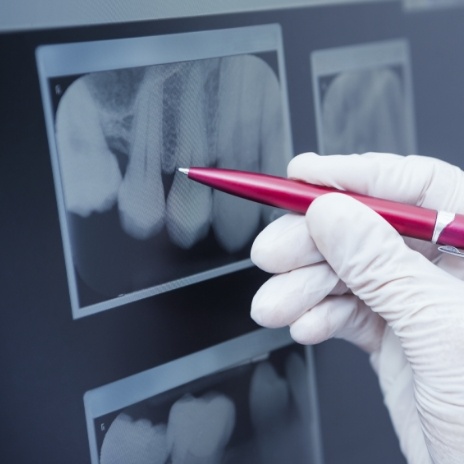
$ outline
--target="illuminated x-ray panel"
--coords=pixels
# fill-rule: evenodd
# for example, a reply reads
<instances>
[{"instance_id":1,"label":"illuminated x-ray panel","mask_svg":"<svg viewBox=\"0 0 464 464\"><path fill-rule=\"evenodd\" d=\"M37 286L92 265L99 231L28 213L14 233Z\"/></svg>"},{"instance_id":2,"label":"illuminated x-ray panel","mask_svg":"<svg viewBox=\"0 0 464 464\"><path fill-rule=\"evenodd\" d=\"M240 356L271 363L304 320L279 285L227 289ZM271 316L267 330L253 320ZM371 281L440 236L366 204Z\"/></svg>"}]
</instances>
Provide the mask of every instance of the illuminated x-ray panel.
<instances>
[{"instance_id":1,"label":"illuminated x-ray panel","mask_svg":"<svg viewBox=\"0 0 464 464\"><path fill-rule=\"evenodd\" d=\"M311 62L318 137L318 149L320 154L338 154L363 153L371 151L396 153L405 155L415 153L416 149L414 115L409 50L407 42L403 40L394 40L318 51L311 54Z\"/></svg>"},{"instance_id":2,"label":"illuminated x-ray panel","mask_svg":"<svg viewBox=\"0 0 464 464\"><path fill-rule=\"evenodd\" d=\"M280 464L287 461L296 464L322 464L321 442L318 430L318 416L311 348L293 344L287 329L275 330L262 329L186 357L87 392L84 398L92 464L143 464L148 463L197 464Z\"/></svg>"},{"instance_id":3,"label":"illuminated x-ray panel","mask_svg":"<svg viewBox=\"0 0 464 464\"><path fill-rule=\"evenodd\" d=\"M190 181L177 171L178 167L215 166L283 175L292 152L290 139L281 32L277 25L151 37L39 47L37 56L59 207L74 318L87 315L172 289L250 266L249 249L255 235L279 213L275 210L210 189Z\"/></svg>"}]
</instances>

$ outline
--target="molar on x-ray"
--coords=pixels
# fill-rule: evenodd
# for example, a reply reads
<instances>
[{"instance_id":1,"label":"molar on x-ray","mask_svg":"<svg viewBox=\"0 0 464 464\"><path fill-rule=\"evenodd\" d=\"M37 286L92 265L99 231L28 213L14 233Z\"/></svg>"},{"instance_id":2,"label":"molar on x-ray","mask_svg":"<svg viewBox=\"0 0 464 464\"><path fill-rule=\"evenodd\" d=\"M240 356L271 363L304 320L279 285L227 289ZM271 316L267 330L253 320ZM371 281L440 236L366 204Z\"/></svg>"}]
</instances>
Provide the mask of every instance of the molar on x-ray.
<instances>
[{"instance_id":1,"label":"molar on x-ray","mask_svg":"<svg viewBox=\"0 0 464 464\"><path fill-rule=\"evenodd\" d=\"M100 464L168 464L280 464L287 461L296 464L308 464L312 462L309 430L311 426L309 422L311 407L309 399L306 366L300 354L292 351L283 357L279 370L272 361L266 360L239 369L235 378L226 373L224 378L219 374L219 384L215 382L202 393L185 393L166 404L155 399L147 401L145 405L135 405L135 409L127 408L115 417L104 437L100 452Z\"/></svg>"},{"instance_id":2,"label":"molar on x-ray","mask_svg":"<svg viewBox=\"0 0 464 464\"><path fill-rule=\"evenodd\" d=\"M172 407L169 414L167 434L168 445L171 452L171 464L220 464L235 425L235 406L231 399L224 395L213 392L209 392L200 398L196 398L188 394L179 399Z\"/></svg>"},{"instance_id":3,"label":"molar on x-ray","mask_svg":"<svg viewBox=\"0 0 464 464\"><path fill-rule=\"evenodd\" d=\"M162 424L153 425L148 419L139 419L135 420L125 413L121 413L116 417L106 435L101 449L100 460L101 464L166 464L169 453L166 436L166 426Z\"/></svg>"},{"instance_id":4,"label":"molar on x-ray","mask_svg":"<svg viewBox=\"0 0 464 464\"><path fill-rule=\"evenodd\" d=\"M246 258L254 235L277 214L275 209L225 194L191 181L177 172L177 167L210 166L257 171L284 176L288 158L282 92L275 67L259 55L245 54L232 56L91 73L79 77L68 86L59 100L56 115L56 140L62 188L69 226L74 263L81 282L100 294L116 297L163 282L162 272L176 277L170 267L182 270L173 260L189 259L187 252L198 250L195 259L206 250L218 257L218 264L230 262L234 255ZM108 273L94 266L97 261L103 266L111 261Z\"/></svg>"},{"instance_id":5,"label":"molar on x-ray","mask_svg":"<svg viewBox=\"0 0 464 464\"><path fill-rule=\"evenodd\" d=\"M68 210L84 217L88 216L92 213L107 211L116 203L118 190L122 180L122 176L118 166L117 160L109 148L106 141L99 110L89 90L85 77L75 82L68 90L57 111L56 135L59 148L63 154L60 158L61 173L65 200ZM76 106L85 114L85 118L75 111Z\"/></svg>"}]
</instances>

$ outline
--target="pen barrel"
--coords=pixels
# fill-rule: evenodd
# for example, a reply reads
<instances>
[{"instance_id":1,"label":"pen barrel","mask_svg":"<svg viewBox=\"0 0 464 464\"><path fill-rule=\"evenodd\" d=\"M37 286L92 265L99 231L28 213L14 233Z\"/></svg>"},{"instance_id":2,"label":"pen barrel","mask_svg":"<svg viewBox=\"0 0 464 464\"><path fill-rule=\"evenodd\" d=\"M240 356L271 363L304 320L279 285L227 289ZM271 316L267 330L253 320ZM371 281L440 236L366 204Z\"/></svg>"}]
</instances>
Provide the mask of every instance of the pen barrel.
<instances>
[{"instance_id":1,"label":"pen barrel","mask_svg":"<svg viewBox=\"0 0 464 464\"><path fill-rule=\"evenodd\" d=\"M383 218L396 230L403 236L407 237L411 237L428 241L432 240L434 230L437 216L437 211L403 203L380 199L357 194L349 193L349 196L356 199L372 209Z\"/></svg>"},{"instance_id":2,"label":"pen barrel","mask_svg":"<svg viewBox=\"0 0 464 464\"><path fill-rule=\"evenodd\" d=\"M368 206L380 215L402 235L431 241L436 221L437 211L423 208L416 206L338 190L332 188L305 183L301 181L256 173L224 169L196 168L190 168L188 175L191 179L231 194L298 213L305 214L312 201L321 195L334 192L346 194ZM454 237L459 234L452 228L445 235Z\"/></svg>"}]
</instances>

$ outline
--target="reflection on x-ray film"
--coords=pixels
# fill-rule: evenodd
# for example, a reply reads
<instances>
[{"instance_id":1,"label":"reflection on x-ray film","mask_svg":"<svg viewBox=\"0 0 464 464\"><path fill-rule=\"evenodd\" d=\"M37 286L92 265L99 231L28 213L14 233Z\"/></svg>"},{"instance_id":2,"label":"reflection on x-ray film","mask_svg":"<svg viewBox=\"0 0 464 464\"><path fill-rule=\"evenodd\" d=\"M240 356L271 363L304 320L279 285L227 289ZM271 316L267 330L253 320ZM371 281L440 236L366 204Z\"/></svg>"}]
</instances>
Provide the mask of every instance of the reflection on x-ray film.
<instances>
[{"instance_id":1,"label":"reflection on x-ray film","mask_svg":"<svg viewBox=\"0 0 464 464\"><path fill-rule=\"evenodd\" d=\"M464 0L403 0L402 3L404 9L409 12L420 12L429 10L455 8L462 8L464 5Z\"/></svg>"},{"instance_id":2,"label":"reflection on x-ray film","mask_svg":"<svg viewBox=\"0 0 464 464\"><path fill-rule=\"evenodd\" d=\"M249 266L248 253L250 244L257 232L277 214L276 210L222 193L190 181L176 171L182 166L213 166L265 172L282 176L290 156L288 118L280 52L280 34L276 34L273 49L257 53L250 44L251 52L222 56L84 73L72 77L52 76L46 87L55 89L54 110L58 187L63 196L62 227L69 241L68 273L74 293L73 304L77 309L85 308L104 309L162 291Z\"/></svg>"},{"instance_id":3,"label":"reflection on x-ray film","mask_svg":"<svg viewBox=\"0 0 464 464\"><path fill-rule=\"evenodd\" d=\"M311 58L318 130L319 153L324 154L338 154L363 153L371 151L410 154L415 152L415 138L409 56L406 42L400 40L319 51L314 53Z\"/></svg>"},{"instance_id":4,"label":"reflection on x-ray film","mask_svg":"<svg viewBox=\"0 0 464 464\"><path fill-rule=\"evenodd\" d=\"M143 464L147 463L198 464L238 463L243 464L279 464L284 462L314 464L319 461L320 450L317 441L317 416L314 410L314 392L311 392L309 362L305 348L291 344L264 354L258 359L248 359L239 365L228 368L216 366L217 372L141 400L94 418L87 409L93 464ZM117 382L101 389L111 403L113 393L127 401L123 394L139 396L136 389L125 389ZM139 385L145 380L140 377ZM87 405L92 401L87 397Z\"/></svg>"}]
</instances>

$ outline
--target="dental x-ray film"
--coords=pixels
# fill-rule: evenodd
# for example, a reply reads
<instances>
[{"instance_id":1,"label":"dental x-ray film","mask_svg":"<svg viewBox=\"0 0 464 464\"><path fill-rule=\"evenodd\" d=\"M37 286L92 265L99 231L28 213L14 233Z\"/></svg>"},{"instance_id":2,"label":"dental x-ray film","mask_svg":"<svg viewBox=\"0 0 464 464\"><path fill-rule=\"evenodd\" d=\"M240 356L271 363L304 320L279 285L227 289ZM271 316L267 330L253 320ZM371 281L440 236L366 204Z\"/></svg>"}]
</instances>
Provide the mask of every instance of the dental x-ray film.
<instances>
[{"instance_id":1,"label":"dental x-ray film","mask_svg":"<svg viewBox=\"0 0 464 464\"><path fill-rule=\"evenodd\" d=\"M190 181L177 171L177 167L204 166L239 169L283 175L292 152L291 148L281 32L278 25L263 26L138 38L44 46L38 49L37 58L58 202L73 314L77 318L176 288L249 267L249 248L256 234L280 212L275 209L237 198Z\"/></svg>"},{"instance_id":2,"label":"dental x-ray film","mask_svg":"<svg viewBox=\"0 0 464 464\"><path fill-rule=\"evenodd\" d=\"M271 330L262 329L158 367L92 390L85 394L84 399L92 464L218 464L222 463L259 464L280 464L284 462L295 464L322 464L322 455L319 447L317 399L315 389L311 348L292 343L287 329Z\"/></svg>"},{"instance_id":3,"label":"dental x-ray film","mask_svg":"<svg viewBox=\"0 0 464 464\"><path fill-rule=\"evenodd\" d=\"M387 152L408 155L416 152L414 113L409 51L407 40L394 40L316 51L311 54L311 64L318 139L318 149L320 154L343 154L373 152Z\"/></svg>"}]
</instances>

